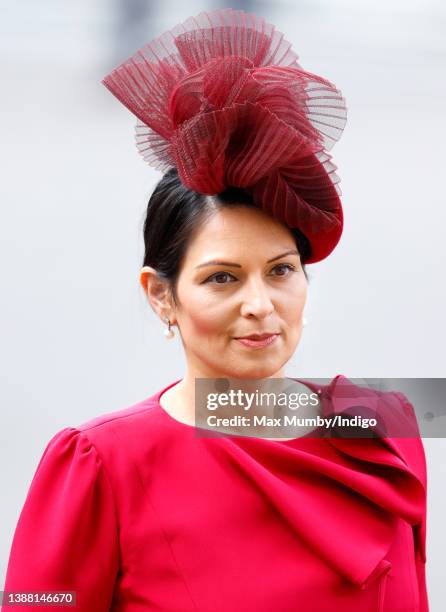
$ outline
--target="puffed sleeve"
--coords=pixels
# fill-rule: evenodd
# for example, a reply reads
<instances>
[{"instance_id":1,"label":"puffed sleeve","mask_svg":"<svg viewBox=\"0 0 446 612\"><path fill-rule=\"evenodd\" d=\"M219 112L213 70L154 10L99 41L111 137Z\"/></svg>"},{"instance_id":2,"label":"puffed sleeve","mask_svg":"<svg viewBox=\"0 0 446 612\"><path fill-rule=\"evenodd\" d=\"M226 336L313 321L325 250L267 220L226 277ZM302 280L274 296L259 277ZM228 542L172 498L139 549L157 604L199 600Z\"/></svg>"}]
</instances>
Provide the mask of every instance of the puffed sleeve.
<instances>
[{"instance_id":1,"label":"puffed sleeve","mask_svg":"<svg viewBox=\"0 0 446 612\"><path fill-rule=\"evenodd\" d=\"M5 591L76 591L76 610L102 612L110 609L119 562L118 525L113 491L106 469L96 449L85 432L69 427L58 432L49 442L40 460L33 478L14 533L6 575ZM39 610L49 610L62 609L54 606L39 606ZM3 609L8 612L20 607L7 605Z\"/></svg>"}]
</instances>

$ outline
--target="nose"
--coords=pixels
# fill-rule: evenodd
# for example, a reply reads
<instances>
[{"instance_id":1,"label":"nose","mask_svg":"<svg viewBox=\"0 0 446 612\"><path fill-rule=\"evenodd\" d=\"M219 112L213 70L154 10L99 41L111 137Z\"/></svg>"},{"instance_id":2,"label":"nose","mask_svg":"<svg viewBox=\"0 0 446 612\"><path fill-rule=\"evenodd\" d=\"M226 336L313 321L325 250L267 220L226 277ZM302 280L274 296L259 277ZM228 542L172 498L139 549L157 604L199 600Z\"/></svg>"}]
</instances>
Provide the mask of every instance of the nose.
<instances>
[{"instance_id":1,"label":"nose","mask_svg":"<svg viewBox=\"0 0 446 612\"><path fill-rule=\"evenodd\" d=\"M241 307L241 315L245 317L254 316L260 319L266 317L274 311L274 305L271 299L268 289L262 280L252 278L246 285L243 295Z\"/></svg>"}]
</instances>

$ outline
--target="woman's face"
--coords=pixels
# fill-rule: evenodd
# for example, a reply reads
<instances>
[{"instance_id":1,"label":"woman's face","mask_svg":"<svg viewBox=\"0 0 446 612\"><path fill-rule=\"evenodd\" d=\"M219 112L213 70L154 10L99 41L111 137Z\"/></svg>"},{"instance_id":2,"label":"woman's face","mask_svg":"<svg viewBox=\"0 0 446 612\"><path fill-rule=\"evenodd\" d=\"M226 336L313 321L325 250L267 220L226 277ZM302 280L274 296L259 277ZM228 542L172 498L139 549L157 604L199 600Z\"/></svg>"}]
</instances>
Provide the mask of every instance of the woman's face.
<instances>
[{"instance_id":1,"label":"woman's face","mask_svg":"<svg viewBox=\"0 0 446 612\"><path fill-rule=\"evenodd\" d=\"M286 227L259 209L238 206L218 210L197 232L187 251L179 274L177 286L178 307L174 307L170 319L179 327L186 356L189 374L196 377L266 378L283 376L282 369L294 353L301 336L303 311L307 296L307 282L292 234ZM273 342L263 347L245 346L237 337L266 333L278 334Z\"/></svg>"}]
</instances>

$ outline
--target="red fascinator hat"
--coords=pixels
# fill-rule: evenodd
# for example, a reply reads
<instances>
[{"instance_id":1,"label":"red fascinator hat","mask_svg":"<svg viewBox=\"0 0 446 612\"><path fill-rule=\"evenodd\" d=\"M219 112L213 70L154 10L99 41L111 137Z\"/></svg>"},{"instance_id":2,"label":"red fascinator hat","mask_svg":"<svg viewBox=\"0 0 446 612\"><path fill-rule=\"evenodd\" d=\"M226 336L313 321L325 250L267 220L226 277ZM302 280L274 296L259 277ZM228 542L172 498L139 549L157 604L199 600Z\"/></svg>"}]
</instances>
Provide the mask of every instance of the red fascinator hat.
<instances>
[{"instance_id":1,"label":"red fascinator hat","mask_svg":"<svg viewBox=\"0 0 446 612\"><path fill-rule=\"evenodd\" d=\"M297 61L298 57L281 33L258 16L232 8L202 13L185 21L144 46L105 77L102 82L137 118L136 141L139 152L150 165L164 172L175 165L183 185L201 194L215 195L232 186L242 188L251 194L255 204L291 228L298 228L306 237L312 247L308 264L327 258L337 244L344 228L338 176L328 151L341 136L346 120L346 105L340 91L326 79L303 70Z\"/></svg>"}]
</instances>

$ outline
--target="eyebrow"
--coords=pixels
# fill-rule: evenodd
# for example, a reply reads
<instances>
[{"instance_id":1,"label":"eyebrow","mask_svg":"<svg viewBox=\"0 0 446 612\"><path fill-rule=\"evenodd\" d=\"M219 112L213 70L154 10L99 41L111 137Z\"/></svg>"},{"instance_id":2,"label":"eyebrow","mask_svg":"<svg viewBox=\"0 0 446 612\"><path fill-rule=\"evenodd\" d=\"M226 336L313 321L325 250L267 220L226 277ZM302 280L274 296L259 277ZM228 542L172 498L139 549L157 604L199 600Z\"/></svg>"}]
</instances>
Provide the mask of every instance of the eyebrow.
<instances>
[{"instance_id":1,"label":"eyebrow","mask_svg":"<svg viewBox=\"0 0 446 612\"><path fill-rule=\"evenodd\" d=\"M219 260L211 260L200 264L195 268L201 268L206 266L217 265L221 265L239 268L243 267L239 264L232 262L223 261ZM267 263L273 262L286 256L294 254L299 256L298 250L289 250L285 252L268 260Z\"/></svg>"}]
</instances>

